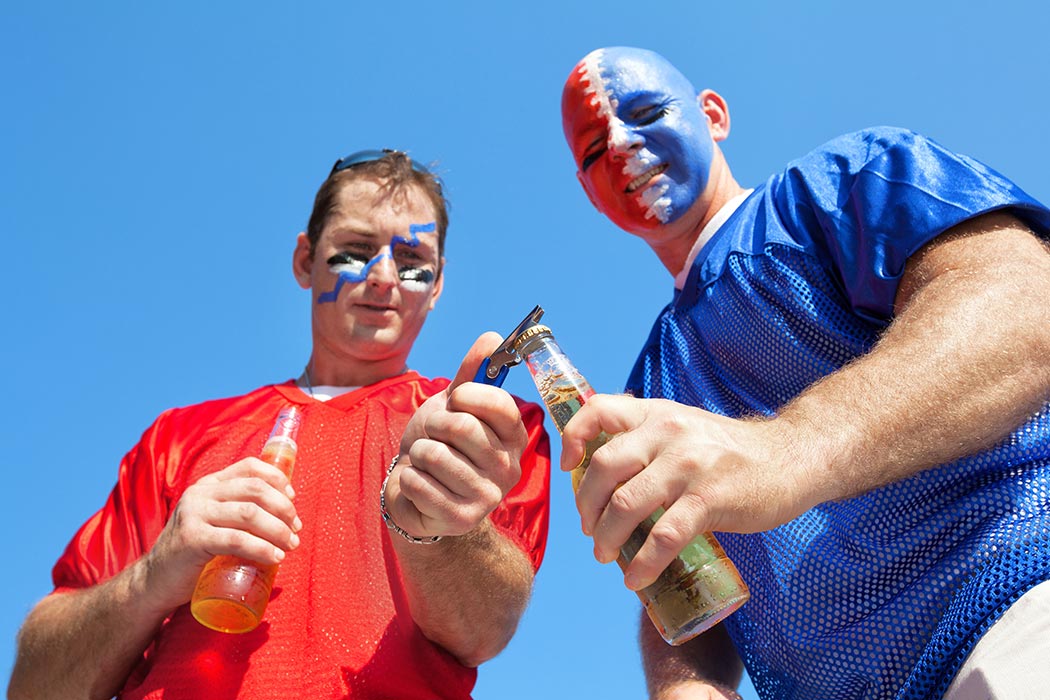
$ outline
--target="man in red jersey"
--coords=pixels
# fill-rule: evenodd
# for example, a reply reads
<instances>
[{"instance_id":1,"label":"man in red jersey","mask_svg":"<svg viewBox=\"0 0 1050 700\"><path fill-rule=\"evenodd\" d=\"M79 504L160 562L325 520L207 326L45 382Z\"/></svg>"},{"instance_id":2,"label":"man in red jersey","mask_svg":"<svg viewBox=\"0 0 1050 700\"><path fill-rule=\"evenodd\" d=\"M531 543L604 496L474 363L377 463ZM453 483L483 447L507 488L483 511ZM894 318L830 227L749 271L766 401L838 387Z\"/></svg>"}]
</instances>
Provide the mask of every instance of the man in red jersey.
<instances>
[{"instance_id":1,"label":"man in red jersey","mask_svg":"<svg viewBox=\"0 0 1050 700\"><path fill-rule=\"evenodd\" d=\"M475 667L498 653L508 642L526 605L544 549L548 521L549 447L539 407L469 379L500 339L486 333L472 346L453 381L425 378L406 367L410 348L441 293L447 209L439 179L400 152L361 152L338 161L318 193L307 231L297 237L292 270L301 287L312 290L312 353L302 376L239 396L166 411L122 461L117 484L104 507L80 529L52 571L56 590L32 610L20 634L18 655L9 690L10 698L349 698L370 697L468 698L476 677ZM201 569L214 555L229 554L280 566L263 623L246 634L224 634L207 629L193 618L187 605ZM256 457L280 408L298 405L302 415L297 463L291 479Z\"/></svg>"}]
</instances>

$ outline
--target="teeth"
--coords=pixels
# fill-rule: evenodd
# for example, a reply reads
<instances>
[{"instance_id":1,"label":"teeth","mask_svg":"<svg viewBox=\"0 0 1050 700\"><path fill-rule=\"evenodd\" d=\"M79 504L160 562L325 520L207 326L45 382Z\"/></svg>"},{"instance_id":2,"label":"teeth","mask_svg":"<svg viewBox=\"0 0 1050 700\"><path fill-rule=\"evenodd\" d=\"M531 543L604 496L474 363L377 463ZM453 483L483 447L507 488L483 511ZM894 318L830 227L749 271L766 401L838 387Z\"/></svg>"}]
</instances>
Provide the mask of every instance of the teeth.
<instances>
[{"instance_id":1,"label":"teeth","mask_svg":"<svg viewBox=\"0 0 1050 700\"><path fill-rule=\"evenodd\" d=\"M655 168L639 176L630 182L626 188L626 192L632 192L666 170L668 166L665 164L661 164Z\"/></svg>"}]
</instances>

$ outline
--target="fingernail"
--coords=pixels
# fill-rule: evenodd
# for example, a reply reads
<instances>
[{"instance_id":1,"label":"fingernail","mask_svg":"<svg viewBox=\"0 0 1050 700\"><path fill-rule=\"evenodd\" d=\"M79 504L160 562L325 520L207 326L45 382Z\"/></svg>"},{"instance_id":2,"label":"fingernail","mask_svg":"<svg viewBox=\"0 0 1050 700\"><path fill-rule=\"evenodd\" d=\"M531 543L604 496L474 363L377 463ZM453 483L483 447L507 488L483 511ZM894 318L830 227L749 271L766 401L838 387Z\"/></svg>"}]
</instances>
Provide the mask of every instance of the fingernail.
<instances>
[{"instance_id":1,"label":"fingernail","mask_svg":"<svg viewBox=\"0 0 1050 700\"><path fill-rule=\"evenodd\" d=\"M293 532L290 538L292 548L299 547L300 539L298 535Z\"/></svg>"},{"instance_id":2,"label":"fingernail","mask_svg":"<svg viewBox=\"0 0 1050 700\"><path fill-rule=\"evenodd\" d=\"M302 523L299 517L297 515L293 521L293 532L299 532L302 528Z\"/></svg>"},{"instance_id":3,"label":"fingernail","mask_svg":"<svg viewBox=\"0 0 1050 700\"><path fill-rule=\"evenodd\" d=\"M294 499L296 494L292 486L290 484L286 486L285 493L289 499Z\"/></svg>"},{"instance_id":4,"label":"fingernail","mask_svg":"<svg viewBox=\"0 0 1050 700\"><path fill-rule=\"evenodd\" d=\"M274 553L275 559L279 562L283 561L285 557L285 552L279 548L274 547Z\"/></svg>"},{"instance_id":5,"label":"fingernail","mask_svg":"<svg viewBox=\"0 0 1050 700\"><path fill-rule=\"evenodd\" d=\"M626 587L631 590L637 590L642 587L639 584L639 578L636 574L632 573L627 573L624 578L624 582Z\"/></svg>"}]
</instances>

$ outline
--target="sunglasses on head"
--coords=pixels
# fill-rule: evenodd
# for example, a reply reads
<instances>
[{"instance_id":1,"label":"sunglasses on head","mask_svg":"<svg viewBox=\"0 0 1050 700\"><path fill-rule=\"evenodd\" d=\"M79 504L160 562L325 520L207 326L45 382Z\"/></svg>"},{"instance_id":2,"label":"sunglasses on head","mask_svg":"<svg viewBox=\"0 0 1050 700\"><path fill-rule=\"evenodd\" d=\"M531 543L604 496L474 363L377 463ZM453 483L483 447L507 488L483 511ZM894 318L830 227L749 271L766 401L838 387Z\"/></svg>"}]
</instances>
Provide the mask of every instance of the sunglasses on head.
<instances>
[{"instance_id":1,"label":"sunglasses on head","mask_svg":"<svg viewBox=\"0 0 1050 700\"><path fill-rule=\"evenodd\" d=\"M336 161L329 175L329 177L340 171L348 169L361 164L377 161L387 155L395 153L399 153L408 157L412 168L416 171L428 175L432 174L429 169L408 156L405 152L392 149L370 149L355 152Z\"/></svg>"}]
</instances>

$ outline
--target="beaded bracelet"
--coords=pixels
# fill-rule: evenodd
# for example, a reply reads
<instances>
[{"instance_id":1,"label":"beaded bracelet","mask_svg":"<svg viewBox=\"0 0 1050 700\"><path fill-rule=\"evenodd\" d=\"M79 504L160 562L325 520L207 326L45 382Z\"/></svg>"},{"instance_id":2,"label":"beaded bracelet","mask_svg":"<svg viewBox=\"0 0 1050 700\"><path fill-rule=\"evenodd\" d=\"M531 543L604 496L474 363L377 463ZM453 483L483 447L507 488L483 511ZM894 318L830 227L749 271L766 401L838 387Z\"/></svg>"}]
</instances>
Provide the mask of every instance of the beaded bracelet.
<instances>
[{"instance_id":1,"label":"beaded bracelet","mask_svg":"<svg viewBox=\"0 0 1050 700\"><path fill-rule=\"evenodd\" d=\"M388 481L393 470L397 464L399 459L399 455L395 455L389 466L380 490L380 505L382 518L388 529L398 534L408 541L415 544L432 544L438 542L442 536L417 537L410 534L395 523L386 508L385 501L385 492Z\"/></svg>"}]
</instances>

